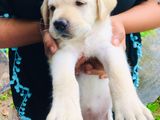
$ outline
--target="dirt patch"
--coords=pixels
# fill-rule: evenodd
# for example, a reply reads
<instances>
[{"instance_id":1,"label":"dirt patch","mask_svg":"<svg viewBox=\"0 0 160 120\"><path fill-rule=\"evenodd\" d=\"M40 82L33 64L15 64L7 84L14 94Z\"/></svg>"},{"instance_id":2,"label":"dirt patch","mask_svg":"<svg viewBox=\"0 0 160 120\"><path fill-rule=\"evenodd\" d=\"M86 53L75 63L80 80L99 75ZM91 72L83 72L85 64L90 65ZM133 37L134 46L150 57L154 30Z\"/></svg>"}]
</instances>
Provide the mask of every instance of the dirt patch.
<instances>
[{"instance_id":1,"label":"dirt patch","mask_svg":"<svg viewBox=\"0 0 160 120\"><path fill-rule=\"evenodd\" d=\"M0 52L0 120L19 120L17 116L17 114L13 104L12 95L10 90L9 81L9 66L8 59L6 55L4 53Z\"/></svg>"},{"instance_id":2,"label":"dirt patch","mask_svg":"<svg viewBox=\"0 0 160 120\"><path fill-rule=\"evenodd\" d=\"M16 116L18 116L13 103L11 90L9 90L0 95L0 120L18 120L20 119Z\"/></svg>"}]
</instances>

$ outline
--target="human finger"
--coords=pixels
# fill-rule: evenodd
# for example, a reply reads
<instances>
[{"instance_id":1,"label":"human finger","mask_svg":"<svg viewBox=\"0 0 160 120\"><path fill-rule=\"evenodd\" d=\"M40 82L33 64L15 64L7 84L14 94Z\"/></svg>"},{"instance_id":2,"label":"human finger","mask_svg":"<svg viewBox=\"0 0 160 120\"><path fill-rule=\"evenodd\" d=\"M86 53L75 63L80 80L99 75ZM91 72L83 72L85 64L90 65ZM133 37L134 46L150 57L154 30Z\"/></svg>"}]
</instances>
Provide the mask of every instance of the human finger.
<instances>
[{"instance_id":1,"label":"human finger","mask_svg":"<svg viewBox=\"0 0 160 120\"><path fill-rule=\"evenodd\" d=\"M75 72L77 76L80 72L81 70L81 65L84 64L87 59L85 56L83 56L79 58L77 62L75 68Z\"/></svg>"}]
</instances>

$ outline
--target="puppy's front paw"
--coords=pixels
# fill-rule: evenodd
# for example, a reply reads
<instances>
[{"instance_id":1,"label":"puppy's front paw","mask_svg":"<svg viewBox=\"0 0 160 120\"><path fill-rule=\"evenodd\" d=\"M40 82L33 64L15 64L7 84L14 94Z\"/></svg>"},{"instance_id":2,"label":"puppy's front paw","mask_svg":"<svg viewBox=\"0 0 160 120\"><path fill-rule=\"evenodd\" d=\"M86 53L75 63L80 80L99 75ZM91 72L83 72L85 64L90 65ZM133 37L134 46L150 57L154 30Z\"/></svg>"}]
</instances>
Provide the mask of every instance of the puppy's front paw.
<instances>
[{"instance_id":1,"label":"puppy's front paw","mask_svg":"<svg viewBox=\"0 0 160 120\"><path fill-rule=\"evenodd\" d=\"M59 102L54 102L54 103L49 114L48 115L46 120L83 120L81 112L79 105L78 105L72 101L64 100L62 102L58 101Z\"/></svg>"},{"instance_id":2,"label":"puppy's front paw","mask_svg":"<svg viewBox=\"0 0 160 120\"><path fill-rule=\"evenodd\" d=\"M115 120L154 120L154 119L150 111L142 104L138 98L136 99L132 97L133 98L128 100L127 97L125 101L125 99L121 100L118 100L115 105L114 107L115 113Z\"/></svg>"}]
</instances>

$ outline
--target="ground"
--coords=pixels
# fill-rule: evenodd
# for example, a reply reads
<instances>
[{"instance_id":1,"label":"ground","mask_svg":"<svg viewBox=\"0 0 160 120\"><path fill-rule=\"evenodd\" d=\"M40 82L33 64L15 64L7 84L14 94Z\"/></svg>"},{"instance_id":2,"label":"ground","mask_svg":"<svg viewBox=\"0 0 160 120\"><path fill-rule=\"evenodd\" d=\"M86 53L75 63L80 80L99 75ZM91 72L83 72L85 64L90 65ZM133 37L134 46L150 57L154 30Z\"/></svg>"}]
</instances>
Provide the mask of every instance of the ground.
<instances>
[{"instance_id":1,"label":"ground","mask_svg":"<svg viewBox=\"0 0 160 120\"><path fill-rule=\"evenodd\" d=\"M0 120L19 120L17 116L18 116L13 103L11 95L11 91L9 90L7 90L7 91L0 95Z\"/></svg>"},{"instance_id":2,"label":"ground","mask_svg":"<svg viewBox=\"0 0 160 120\"><path fill-rule=\"evenodd\" d=\"M12 97L12 95L11 91L8 85L9 81L9 74L8 61L7 57L3 54L2 55L2 50L0 53L0 120L18 120L17 113L16 113L12 99L11 95Z\"/></svg>"}]
</instances>

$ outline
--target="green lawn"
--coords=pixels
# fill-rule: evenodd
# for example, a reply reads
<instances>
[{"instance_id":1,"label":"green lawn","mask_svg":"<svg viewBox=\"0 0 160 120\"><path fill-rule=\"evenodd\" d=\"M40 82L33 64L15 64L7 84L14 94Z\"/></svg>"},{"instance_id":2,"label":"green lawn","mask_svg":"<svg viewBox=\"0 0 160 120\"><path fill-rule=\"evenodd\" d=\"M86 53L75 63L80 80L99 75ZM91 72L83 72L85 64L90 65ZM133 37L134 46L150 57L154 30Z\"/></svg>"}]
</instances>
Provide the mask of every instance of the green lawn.
<instances>
[{"instance_id":1,"label":"green lawn","mask_svg":"<svg viewBox=\"0 0 160 120\"><path fill-rule=\"evenodd\" d=\"M147 106L152 112L155 118L155 120L160 120L160 96L155 102L151 103L150 102Z\"/></svg>"}]
</instances>

